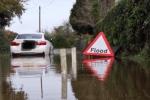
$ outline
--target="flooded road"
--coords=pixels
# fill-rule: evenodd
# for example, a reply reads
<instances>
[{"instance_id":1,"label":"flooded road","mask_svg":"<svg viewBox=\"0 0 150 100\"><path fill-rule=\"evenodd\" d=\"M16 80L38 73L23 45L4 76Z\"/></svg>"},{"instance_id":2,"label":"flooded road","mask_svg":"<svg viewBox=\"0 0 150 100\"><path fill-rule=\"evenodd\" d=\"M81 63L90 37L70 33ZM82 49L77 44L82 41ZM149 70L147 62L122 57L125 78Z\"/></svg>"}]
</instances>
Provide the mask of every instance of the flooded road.
<instances>
[{"instance_id":1,"label":"flooded road","mask_svg":"<svg viewBox=\"0 0 150 100\"><path fill-rule=\"evenodd\" d=\"M43 57L23 57L11 58L8 56L1 56L0 59L0 100L63 100L120 100L150 100L150 64L143 64L141 65L136 62L128 60L117 60L113 58L83 59L82 55L77 56L77 64L76 68L72 68L71 54L67 54L67 72L66 76L62 75L61 70L60 56L59 53L54 53L54 55Z\"/></svg>"}]
</instances>

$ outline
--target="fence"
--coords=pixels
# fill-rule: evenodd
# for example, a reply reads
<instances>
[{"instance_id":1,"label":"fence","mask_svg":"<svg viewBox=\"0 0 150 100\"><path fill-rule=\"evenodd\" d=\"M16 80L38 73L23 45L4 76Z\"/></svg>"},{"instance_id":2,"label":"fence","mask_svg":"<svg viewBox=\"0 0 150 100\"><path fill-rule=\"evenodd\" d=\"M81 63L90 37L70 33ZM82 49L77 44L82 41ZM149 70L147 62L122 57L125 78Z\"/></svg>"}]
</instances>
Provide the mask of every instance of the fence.
<instances>
[{"instance_id":1,"label":"fence","mask_svg":"<svg viewBox=\"0 0 150 100\"><path fill-rule=\"evenodd\" d=\"M77 40L74 42L76 49L77 52L83 52L86 47L87 47L88 43L89 42L85 39L83 40Z\"/></svg>"},{"instance_id":2,"label":"fence","mask_svg":"<svg viewBox=\"0 0 150 100\"><path fill-rule=\"evenodd\" d=\"M74 44L76 48L77 55L77 59L78 61L82 61L82 60L87 58L87 56L83 55L82 54L82 53L86 48L88 45L88 40L84 39L85 40L76 40L74 43Z\"/></svg>"}]
</instances>

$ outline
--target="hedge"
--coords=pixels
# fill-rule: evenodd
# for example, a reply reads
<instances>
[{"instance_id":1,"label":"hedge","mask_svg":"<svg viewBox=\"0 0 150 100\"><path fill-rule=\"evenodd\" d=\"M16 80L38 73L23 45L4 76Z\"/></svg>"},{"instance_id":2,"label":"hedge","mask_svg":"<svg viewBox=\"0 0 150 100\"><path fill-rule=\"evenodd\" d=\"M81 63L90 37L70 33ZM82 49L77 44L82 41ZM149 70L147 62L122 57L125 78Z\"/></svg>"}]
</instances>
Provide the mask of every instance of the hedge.
<instances>
[{"instance_id":1,"label":"hedge","mask_svg":"<svg viewBox=\"0 0 150 100\"><path fill-rule=\"evenodd\" d=\"M135 54L140 52L144 49L148 49L149 52L150 42L150 1L148 0L121 0L113 6L103 20L101 20L94 26L94 30L96 34L102 31L104 32L109 42L112 46L121 46L123 51L126 52L128 52L130 54Z\"/></svg>"},{"instance_id":2,"label":"hedge","mask_svg":"<svg viewBox=\"0 0 150 100\"><path fill-rule=\"evenodd\" d=\"M7 36L8 35L6 35L4 30L0 29L0 54L1 54L9 53L10 51L10 42Z\"/></svg>"}]
</instances>

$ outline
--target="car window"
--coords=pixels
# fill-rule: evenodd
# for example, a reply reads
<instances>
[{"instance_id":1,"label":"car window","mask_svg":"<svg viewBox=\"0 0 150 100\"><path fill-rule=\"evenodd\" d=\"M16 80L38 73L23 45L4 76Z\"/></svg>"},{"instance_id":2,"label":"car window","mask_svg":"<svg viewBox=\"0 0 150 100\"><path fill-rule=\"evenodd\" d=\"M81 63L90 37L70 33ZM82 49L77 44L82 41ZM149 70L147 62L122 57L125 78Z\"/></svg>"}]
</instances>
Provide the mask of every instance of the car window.
<instances>
[{"instance_id":1,"label":"car window","mask_svg":"<svg viewBox=\"0 0 150 100\"><path fill-rule=\"evenodd\" d=\"M42 38L42 34L22 34L18 35L19 36L15 39L41 39Z\"/></svg>"}]
</instances>

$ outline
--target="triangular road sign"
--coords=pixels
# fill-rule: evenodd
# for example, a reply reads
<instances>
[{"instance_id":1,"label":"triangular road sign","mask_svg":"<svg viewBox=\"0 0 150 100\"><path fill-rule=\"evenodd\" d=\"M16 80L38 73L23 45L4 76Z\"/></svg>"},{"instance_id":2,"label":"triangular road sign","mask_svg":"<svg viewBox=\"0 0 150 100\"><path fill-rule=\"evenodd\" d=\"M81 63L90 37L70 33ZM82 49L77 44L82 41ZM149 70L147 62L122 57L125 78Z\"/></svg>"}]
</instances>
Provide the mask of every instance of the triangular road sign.
<instances>
[{"instance_id":1,"label":"triangular road sign","mask_svg":"<svg viewBox=\"0 0 150 100\"><path fill-rule=\"evenodd\" d=\"M111 48L111 47L108 42L103 32L100 32L96 37L88 46L83 52L84 55L92 55L107 56L114 56L114 54Z\"/></svg>"},{"instance_id":2,"label":"triangular road sign","mask_svg":"<svg viewBox=\"0 0 150 100\"><path fill-rule=\"evenodd\" d=\"M114 58L110 57L112 58L103 58L95 59L83 60L84 65L89 69L91 73L95 76L102 82L103 82L107 79L106 78L108 75L114 61Z\"/></svg>"}]
</instances>

